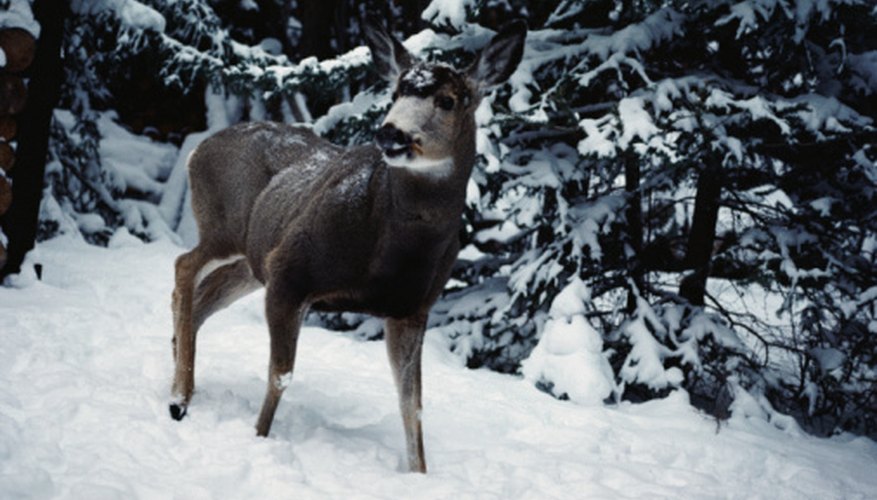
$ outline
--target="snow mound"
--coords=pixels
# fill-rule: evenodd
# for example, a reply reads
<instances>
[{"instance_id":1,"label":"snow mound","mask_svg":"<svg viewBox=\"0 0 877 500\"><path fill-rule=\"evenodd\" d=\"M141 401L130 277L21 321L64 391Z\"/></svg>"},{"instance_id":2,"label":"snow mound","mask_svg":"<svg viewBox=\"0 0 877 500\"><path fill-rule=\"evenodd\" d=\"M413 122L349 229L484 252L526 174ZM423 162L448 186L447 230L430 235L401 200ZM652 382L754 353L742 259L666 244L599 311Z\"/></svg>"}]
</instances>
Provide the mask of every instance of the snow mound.
<instances>
[{"instance_id":1,"label":"snow mound","mask_svg":"<svg viewBox=\"0 0 877 500\"><path fill-rule=\"evenodd\" d=\"M561 398L568 399L581 404L599 405L615 391L614 379L611 368L603 353L603 344L601 336L588 322L585 316L585 302L590 300L590 292L584 283L577 276L554 298L541 338L529 357L522 362L521 371L527 380Z\"/></svg>"}]
</instances>

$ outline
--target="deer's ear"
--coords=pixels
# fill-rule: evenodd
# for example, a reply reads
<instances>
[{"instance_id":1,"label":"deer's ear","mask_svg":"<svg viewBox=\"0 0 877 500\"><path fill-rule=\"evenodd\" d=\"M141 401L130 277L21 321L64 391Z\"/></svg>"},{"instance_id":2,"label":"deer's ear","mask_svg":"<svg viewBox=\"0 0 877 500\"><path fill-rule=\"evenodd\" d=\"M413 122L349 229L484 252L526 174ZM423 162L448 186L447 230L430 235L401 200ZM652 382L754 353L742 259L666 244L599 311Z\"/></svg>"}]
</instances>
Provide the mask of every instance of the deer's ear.
<instances>
[{"instance_id":1,"label":"deer's ear","mask_svg":"<svg viewBox=\"0 0 877 500\"><path fill-rule=\"evenodd\" d=\"M373 18L368 18L364 25L364 34L377 70L380 75L388 81L394 81L399 75L413 64L414 58L396 38L387 31L379 21Z\"/></svg>"},{"instance_id":2,"label":"deer's ear","mask_svg":"<svg viewBox=\"0 0 877 500\"><path fill-rule=\"evenodd\" d=\"M527 30L527 24L521 20L517 20L504 25L488 44L479 54L477 58L468 71L469 75L477 84L482 91L505 82L516 69L522 58Z\"/></svg>"}]
</instances>

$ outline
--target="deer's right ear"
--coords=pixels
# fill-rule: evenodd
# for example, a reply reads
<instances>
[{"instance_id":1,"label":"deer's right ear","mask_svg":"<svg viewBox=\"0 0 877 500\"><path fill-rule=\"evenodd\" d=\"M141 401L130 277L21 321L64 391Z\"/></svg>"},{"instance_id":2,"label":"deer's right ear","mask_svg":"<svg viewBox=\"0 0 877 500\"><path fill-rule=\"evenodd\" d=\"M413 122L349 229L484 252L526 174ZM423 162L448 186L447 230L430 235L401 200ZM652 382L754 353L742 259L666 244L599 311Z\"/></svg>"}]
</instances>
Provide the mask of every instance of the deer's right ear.
<instances>
[{"instance_id":1,"label":"deer's right ear","mask_svg":"<svg viewBox=\"0 0 877 500\"><path fill-rule=\"evenodd\" d=\"M526 23L520 19L504 25L483 50L479 53L477 58L468 71L471 78L477 83L479 88L483 91L505 82L516 69L522 58L528 28Z\"/></svg>"},{"instance_id":2,"label":"deer's right ear","mask_svg":"<svg viewBox=\"0 0 877 500\"><path fill-rule=\"evenodd\" d=\"M369 17L364 24L364 34L377 70L380 75L388 81L394 81L399 75L413 64L414 58L397 39L386 30L380 22Z\"/></svg>"}]
</instances>

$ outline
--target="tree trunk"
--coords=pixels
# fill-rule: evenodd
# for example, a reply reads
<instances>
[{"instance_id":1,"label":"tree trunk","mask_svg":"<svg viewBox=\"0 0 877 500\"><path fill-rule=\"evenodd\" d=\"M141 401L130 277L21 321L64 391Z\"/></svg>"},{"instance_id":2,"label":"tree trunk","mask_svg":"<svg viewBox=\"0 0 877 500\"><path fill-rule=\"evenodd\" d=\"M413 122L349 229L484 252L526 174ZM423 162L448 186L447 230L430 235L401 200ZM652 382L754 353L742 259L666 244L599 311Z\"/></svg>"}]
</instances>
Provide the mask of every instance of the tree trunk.
<instances>
[{"instance_id":1,"label":"tree trunk","mask_svg":"<svg viewBox=\"0 0 877 500\"><path fill-rule=\"evenodd\" d=\"M710 273L711 260L716 233L716 227L722 184L720 168L714 158L707 158L708 163L699 175L691 230L689 234L688 245L686 255L686 267L692 268L693 272L685 277L680 284L679 294L691 304L697 306L703 306L707 279Z\"/></svg>"},{"instance_id":2,"label":"tree trunk","mask_svg":"<svg viewBox=\"0 0 877 500\"><path fill-rule=\"evenodd\" d=\"M628 268L628 274L641 294L644 289L644 272L642 264L643 232L642 205L642 195L640 191L640 183L641 175L639 159L635 154L628 154L625 160L625 189L627 193L628 201L625 215L627 223L628 242L632 255L627 256ZM632 289L628 292L627 309L630 314L636 310L636 295Z\"/></svg>"},{"instance_id":3,"label":"tree trunk","mask_svg":"<svg viewBox=\"0 0 877 500\"><path fill-rule=\"evenodd\" d=\"M56 0L36 0L33 5L34 16L41 26L41 32L32 66L28 92L29 96L28 103L19 118L16 168L12 171L13 189L13 201L8 211L0 221L9 241L7 262L0 272L0 277L19 272L25 254L33 248L35 242L40 204L43 187L52 112L57 102L62 78L61 51L64 23L68 10L65 2L61 7Z\"/></svg>"},{"instance_id":4,"label":"tree trunk","mask_svg":"<svg viewBox=\"0 0 877 500\"><path fill-rule=\"evenodd\" d=\"M0 215L4 214L8 209L11 204L12 200L12 189L5 177L0 176Z\"/></svg>"}]
</instances>

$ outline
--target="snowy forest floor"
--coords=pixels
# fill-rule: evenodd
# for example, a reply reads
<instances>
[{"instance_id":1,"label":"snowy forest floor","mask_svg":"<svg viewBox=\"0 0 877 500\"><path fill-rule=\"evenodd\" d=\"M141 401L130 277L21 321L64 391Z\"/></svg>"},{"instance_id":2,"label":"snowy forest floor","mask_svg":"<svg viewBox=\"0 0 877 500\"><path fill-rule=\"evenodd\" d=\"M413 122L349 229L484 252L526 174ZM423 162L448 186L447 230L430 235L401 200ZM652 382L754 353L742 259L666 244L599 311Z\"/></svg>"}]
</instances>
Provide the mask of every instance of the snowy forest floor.
<instances>
[{"instance_id":1,"label":"snowy forest floor","mask_svg":"<svg viewBox=\"0 0 877 500\"><path fill-rule=\"evenodd\" d=\"M441 338L428 333L424 355L424 428L429 475L400 473L404 451L401 422L383 342L362 342L317 327L302 330L294 379L279 407L270 438L256 438L253 427L265 387L268 341L259 291L208 320L199 337L195 396L187 418L178 423L169 418L167 404L172 365L170 300L174 258L182 249L168 242L143 244L122 231L103 249L66 236L38 245L37 254L44 267L42 282L20 279L19 288L0 288L0 498L15 498L519 498L873 498L877 488L877 443L848 435L822 440L791 429L781 430L760 419L738 415L722 425L692 408L683 392L648 404L586 407L552 399L517 377L466 368L445 349Z\"/></svg>"}]
</instances>

